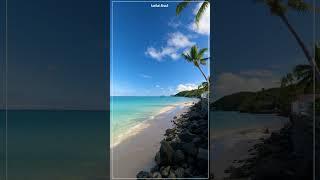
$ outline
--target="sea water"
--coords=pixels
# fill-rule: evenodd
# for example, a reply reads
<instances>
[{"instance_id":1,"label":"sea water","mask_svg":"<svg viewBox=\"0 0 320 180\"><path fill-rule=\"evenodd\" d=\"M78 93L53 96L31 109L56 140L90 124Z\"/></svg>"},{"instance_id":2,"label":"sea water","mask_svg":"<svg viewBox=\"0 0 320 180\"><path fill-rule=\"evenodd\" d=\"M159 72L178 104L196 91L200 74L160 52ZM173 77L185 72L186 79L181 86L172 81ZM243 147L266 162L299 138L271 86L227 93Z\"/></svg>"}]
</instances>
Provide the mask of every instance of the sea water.
<instances>
[{"instance_id":1,"label":"sea water","mask_svg":"<svg viewBox=\"0 0 320 180\"><path fill-rule=\"evenodd\" d=\"M8 153L7 160L7 171L8 179L13 180L77 180L107 179L108 174L109 166L107 149L109 148L109 141L108 137L109 133L109 113L106 111L73 111L51 110L13 110L8 111L7 126L7 147ZM1 121L0 132L1 136L0 143L0 179L4 179L5 165L5 111L0 111L0 123Z\"/></svg>"},{"instance_id":2,"label":"sea water","mask_svg":"<svg viewBox=\"0 0 320 180\"><path fill-rule=\"evenodd\" d=\"M249 129L259 127L270 126L278 124L283 124L288 121L288 118L286 117L279 116L275 114L261 114L243 113L232 111L211 111L210 114L210 124L211 136L227 132L231 132L243 129Z\"/></svg>"},{"instance_id":3,"label":"sea water","mask_svg":"<svg viewBox=\"0 0 320 180\"><path fill-rule=\"evenodd\" d=\"M183 97L161 96L112 96L111 99L110 108L111 112L110 115L111 121L110 125L111 129L111 137L112 145L110 146L120 143L125 137L123 137L126 133L139 126L143 126L143 123L154 119L158 115L185 103L194 101L197 99Z\"/></svg>"}]
</instances>

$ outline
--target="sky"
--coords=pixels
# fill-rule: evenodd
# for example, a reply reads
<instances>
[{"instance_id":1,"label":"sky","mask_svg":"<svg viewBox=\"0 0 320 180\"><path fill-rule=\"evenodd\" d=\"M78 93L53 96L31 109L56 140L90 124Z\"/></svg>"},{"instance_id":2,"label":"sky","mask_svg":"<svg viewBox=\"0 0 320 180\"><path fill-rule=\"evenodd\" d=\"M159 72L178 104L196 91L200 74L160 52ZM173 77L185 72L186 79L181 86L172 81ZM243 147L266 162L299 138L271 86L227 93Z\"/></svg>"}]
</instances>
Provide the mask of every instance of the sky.
<instances>
[{"instance_id":1,"label":"sky","mask_svg":"<svg viewBox=\"0 0 320 180\"><path fill-rule=\"evenodd\" d=\"M100 1L78 0L76 4L71 0L59 0L53 1L33 0L27 1L9 0L9 35L8 60L8 100L9 108L22 109L105 109L109 92L109 77L108 58L106 57L107 29L106 19L109 18L106 7L107 1ZM299 63L307 63L299 47L279 18L270 15L269 11L261 4L254 3L250 0L239 1L229 0L217 0L211 7L213 22L210 36L214 45L211 66L215 88L212 94L218 97L237 91L246 90L252 91L279 85L279 78L291 70L293 66ZM176 91L179 84L195 84L203 81L203 77L192 65L185 62L181 59L171 59L172 51L162 51L162 48L174 46L167 44L171 34L179 32L188 37L188 41L199 43L203 48L206 44L207 35L196 32L189 28L193 20L192 15L195 5L188 8L179 17L175 16L174 7L159 9L153 9L142 6L124 6L116 6L115 17L119 19L115 25L115 34L117 38L114 45L114 58L119 60L116 65L121 73L118 80L117 89L122 89L124 95L134 94L140 91L150 90L150 94L145 93L142 95L164 95L169 94L168 90ZM289 13L288 18L309 48L312 44L312 16L308 14ZM0 11L1 22L0 27L0 47L1 85L0 92L3 96L4 70L4 11ZM146 53L149 48L155 48L155 59ZM0 108L3 108L4 102L1 95ZM125 92L130 89L135 89L135 92ZM179 48L178 52L184 51L186 48ZM128 10L135 10L135 15ZM161 88L166 91L162 93ZM141 61L143 65L139 66Z\"/></svg>"},{"instance_id":2,"label":"sky","mask_svg":"<svg viewBox=\"0 0 320 180\"><path fill-rule=\"evenodd\" d=\"M195 89L199 84L205 80L200 71L192 64L183 59L181 54L189 50L191 46L196 45L200 48L208 48L210 29L210 9L207 9L198 26L194 25L194 14L199 7L200 3L192 3L177 17L175 11L177 3L161 3L169 6L165 8L154 8L150 6L157 3L151 2L137 2L133 3L113 2L113 32L112 36L113 40L111 64L111 94L115 96L149 96L172 95L181 91ZM206 74L209 75L209 63L205 66L201 67ZM209 52L204 56L209 58Z\"/></svg>"},{"instance_id":3,"label":"sky","mask_svg":"<svg viewBox=\"0 0 320 180\"><path fill-rule=\"evenodd\" d=\"M268 9L263 4L255 3L252 1L242 1L224 0L222 1L215 1L213 8L213 18L214 23L212 28L214 45L213 67L212 71L214 75L214 89L212 94L216 100L225 95L241 91L256 91L262 88L278 87L280 84L280 78L285 74L291 71L296 64L307 64L307 61L302 51L295 40L279 17L271 15ZM312 49L313 37L313 20L312 13L299 13L290 11L287 15L290 23L291 23L310 50Z\"/></svg>"}]
</instances>

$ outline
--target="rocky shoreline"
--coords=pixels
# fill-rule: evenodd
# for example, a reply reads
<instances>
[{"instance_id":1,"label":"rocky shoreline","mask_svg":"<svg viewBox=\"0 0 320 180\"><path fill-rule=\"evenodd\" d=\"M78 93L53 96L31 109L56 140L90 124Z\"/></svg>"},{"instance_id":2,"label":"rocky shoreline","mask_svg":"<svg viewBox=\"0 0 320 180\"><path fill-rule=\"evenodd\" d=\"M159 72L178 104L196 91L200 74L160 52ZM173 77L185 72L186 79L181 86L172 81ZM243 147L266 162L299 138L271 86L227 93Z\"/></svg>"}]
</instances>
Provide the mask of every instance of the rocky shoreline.
<instances>
[{"instance_id":1,"label":"rocky shoreline","mask_svg":"<svg viewBox=\"0 0 320 180\"><path fill-rule=\"evenodd\" d=\"M298 116L291 117L291 123L289 123L278 132L271 133L270 137L263 139L251 149L247 152L253 155L249 158L240 160L236 160L234 164L224 171L230 175L228 179L236 179L247 178L255 180L274 179L312 179L313 174L312 169L313 154L312 151L312 129L310 125L312 122L309 117Z\"/></svg>"},{"instance_id":2,"label":"rocky shoreline","mask_svg":"<svg viewBox=\"0 0 320 180\"><path fill-rule=\"evenodd\" d=\"M208 108L206 99L202 99L189 109L189 111L179 117L175 117L172 121L175 125L174 128L166 130L165 137L161 142L161 146L158 152L156 153L155 158L156 165L151 168L149 172L145 171L141 171L136 175L137 179L154 178L208 178L208 165L209 161L208 156L209 156L208 145L209 144L208 137Z\"/></svg>"}]
</instances>

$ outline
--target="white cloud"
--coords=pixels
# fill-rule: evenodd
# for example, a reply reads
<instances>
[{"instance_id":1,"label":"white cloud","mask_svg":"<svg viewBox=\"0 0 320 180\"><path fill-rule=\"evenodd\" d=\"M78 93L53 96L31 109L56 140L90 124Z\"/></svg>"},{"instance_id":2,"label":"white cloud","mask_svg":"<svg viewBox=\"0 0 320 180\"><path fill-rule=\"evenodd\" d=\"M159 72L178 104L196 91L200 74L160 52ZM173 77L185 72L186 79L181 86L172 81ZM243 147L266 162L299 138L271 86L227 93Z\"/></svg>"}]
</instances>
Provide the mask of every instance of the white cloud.
<instances>
[{"instance_id":1,"label":"white cloud","mask_svg":"<svg viewBox=\"0 0 320 180\"><path fill-rule=\"evenodd\" d=\"M158 88L161 86L159 85L154 86L157 88Z\"/></svg>"},{"instance_id":2,"label":"white cloud","mask_svg":"<svg viewBox=\"0 0 320 180\"><path fill-rule=\"evenodd\" d=\"M194 43L189 40L189 38L180 32L174 32L176 33L171 33L169 34L169 38L167 42L167 45L172 47L181 48L189 47L193 45Z\"/></svg>"},{"instance_id":3,"label":"white cloud","mask_svg":"<svg viewBox=\"0 0 320 180\"><path fill-rule=\"evenodd\" d=\"M158 61L162 61L164 59L162 58L168 57L174 60L177 60L180 56L181 52L179 51L183 48L189 47L193 45L194 43L186 36L180 32L174 32L176 33L171 33L168 35L169 39L168 38L166 46L159 49L157 49L153 47L148 47L146 52L144 53L148 56Z\"/></svg>"},{"instance_id":4,"label":"white cloud","mask_svg":"<svg viewBox=\"0 0 320 180\"><path fill-rule=\"evenodd\" d=\"M183 24L175 18L171 18L169 22L168 21L168 26L175 28L177 28Z\"/></svg>"},{"instance_id":5,"label":"white cloud","mask_svg":"<svg viewBox=\"0 0 320 180\"><path fill-rule=\"evenodd\" d=\"M176 89L177 91L178 92L190 90L196 89L199 87L195 84L191 83L186 83L188 84L179 84Z\"/></svg>"},{"instance_id":6,"label":"white cloud","mask_svg":"<svg viewBox=\"0 0 320 180\"><path fill-rule=\"evenodd\" d=\"M153 47L149 47L145 53L147 55L148 55L153 58L159 61L161 61L163 57L162 53L158 51L154 48Z\"/></svg>"},{"instance_id":7,"label":"white cloud","mask_svg":"<svg viewBox=\"0 0 320 180\"><path fill-rule=\"evenodd\" d=\"M260 90L263 88L268 88L275 87L279 85L277 79L280 79L279 78L275 76L261 77L251 77L244 75L227 72L228 73L223 73L219 75L217 80L215 84L215 88L214 92L215 92L217 98L220 97L234 93L242 91L252 91L252 92Z\"/></svg>"},{"instance_id":8,"label":"white cloud","mask_svg":"<svg viewBox=\"0 0 320 180\"><path fill-rule=\"evenodd\" d=\"M152 78L152 76L144 74L140 74L139 76L143 78L150 79Z\"/></svg>"},{"instance_id":9,"label":"white cloud","mask_svg":"<svg viewBox=\"0 0 320 180\"><path fill-rule=\"evenodd\" d=\"M210 33L210 3L209 5L206 9L199 22L198 25L194 22L189 25L190 29L200 34L209 35ZM193 11L193 14L196 15L202 4L202 2L200 3L198 3L196 7Z\"/></svg>"}]
</instances>

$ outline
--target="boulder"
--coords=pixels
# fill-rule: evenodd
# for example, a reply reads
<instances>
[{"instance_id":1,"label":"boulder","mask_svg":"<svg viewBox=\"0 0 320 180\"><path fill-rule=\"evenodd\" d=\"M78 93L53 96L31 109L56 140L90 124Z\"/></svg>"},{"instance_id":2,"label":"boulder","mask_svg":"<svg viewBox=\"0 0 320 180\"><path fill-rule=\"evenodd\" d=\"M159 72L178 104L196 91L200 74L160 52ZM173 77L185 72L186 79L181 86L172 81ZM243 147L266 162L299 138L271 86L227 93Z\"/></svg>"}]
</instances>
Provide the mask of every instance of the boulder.
<instances>
[{"instance_id":1,"label":"boulder","mask_svg":"<svg viewBox=\"0 0 320 180\"><path fill-rule=\"evenodd\" d=\"M150 172L153 173L159 171L159 165L156 165L150 169Z\"/></svg>"},{"instance_id":2,"label":"boulder","mask_svg":"<svg viewBox=\"0 0 320 180\"><path fill-rule=\"evenodd\" d=\"M188 131L183 131L185 132L182 132L179 136L180 139L184 142L190 142L197 136L193 134Z\"/></svg>"},{"instance_id":3,"label":"boulder","mask_svg":"<svg viewBox=\"0 0 320 180\"><path fill-rule=\"evenodd\" d=\"M157 152L155 157L155 161L157 164L157 165L161 164L160 152Z\"/></svg>"},{"instance_id":4,"label":"boulder","mask_svg":"<svg viewBox=\"0 0 320 180\"><path fill-rule=\"evenodd\" d=\"M176 177L175 173L172 171L170 171L168 178L175 179Z\"/></svg>"},{"instance_id":5,"label":"boulder","mask_svg":"<svg viewBox=\"0 0 320 180\"><path fill-rule=\"evenodd\" d=\"M165 133L166 136L168 136L174 133L175 131L175 129L167 129Z\"/></svg>"},{"instance_id":6,"label":"boulder","mask_svg":"<svg viewBox=\"0 0 320 180\"><path fill-rule=\"evenodd\" d=\"M200 148L198 149L197 160L196 160L198 168L200 172L205 173L208 171L208 161L209 163L208 154L208 150L206 149Z\"/></svg>"},{"instance_id":7,"label":"boulder","mask_svg":"<svg viewBox=\"0 0 320 180\"><path fill-rule=\"evenodd\" d=\"M182 145L182 148L185 153L191 156L196 156L198 152L198 150L194 144L195 143L186 143Z\"/></svg>"},{"instance_id":8,"label":"boulder","mask_svg":"<svg viewBox=\"0 0 320 180\"><path fill-rule=\"evenodd\" d=\"M170 144L166 141L162 141L161 143L160 152L160 164L165 165L170 165L172 163L174 151Z\"/></svg>"},{"instance_id":9,"label":"boulder","mask_svg":"<svg viewBox=\"0 0 320 180\"><path fill-rule=\"evenodd\" d=\"M178 150L174 152L173 158L173 162L177 164L182 163L184 161L185 157L183 151L182 152L179 148Z\"/></svg>"},{"instance_id":10,"label":"boulder","mask_svg":"<svg viewBox=\"0 0 320 180\"><path fill-rule=\"evenodd\" d=\"M161 168L161 173L162 177L168 177L170 172L170 166L166 166L168 167Z\"/></svg>"},{"instance_id":11,"label":"boulder","mask_svg":"<svg viewBox=\"0 0 320 180\"><path fill-rule=\"evenodd\" d=\"M162 178L161 173L157 172L155 172L152 174L152 178Z\"/></svg>"},{"instance_id":12,"label":"boulder","mask_svg":"<svg viewBox=\"0 0 320 180\"><path fill-rule=\"evenodd\" d=\"M175 170L175 174L177 178L183 178L184 176L184 169L180 167Z\"/></svg>"},{"instance_id":13,"label":"boulder","mask_svg":"<svg viewBox=\"0 0 320 180\"><path fill-rule=\"evenodd\" d=\"M141 180L145 178L151 178L151 174L148 172L144 171L140 171L137 175L137 177L136 175L137 179L141 179Z\"/></svg>"}]
</instances>

